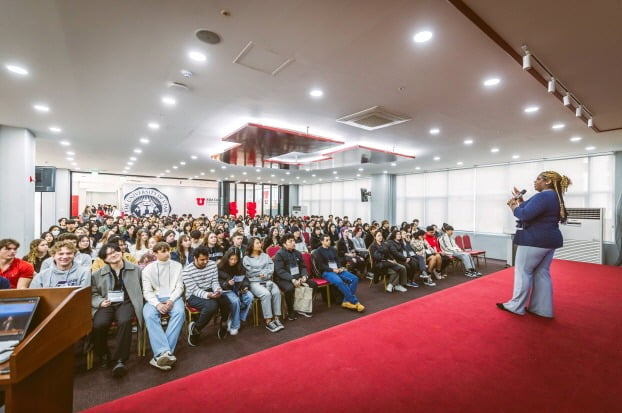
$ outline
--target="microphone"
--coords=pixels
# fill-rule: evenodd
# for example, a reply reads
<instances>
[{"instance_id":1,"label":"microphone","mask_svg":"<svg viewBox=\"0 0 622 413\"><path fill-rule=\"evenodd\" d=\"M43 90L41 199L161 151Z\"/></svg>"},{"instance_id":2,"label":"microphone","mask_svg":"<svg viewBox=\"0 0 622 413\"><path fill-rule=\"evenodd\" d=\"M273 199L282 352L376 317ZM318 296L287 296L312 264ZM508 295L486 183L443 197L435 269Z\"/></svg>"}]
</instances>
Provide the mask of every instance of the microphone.
<instances>
[{"instance_id":1,"label":"microphone","mask_svg":"<svg viewBox=\"0 0 622 413\"><path fill-rule=\"evenodd\" d=\"M527 191L524 189L522 190L511 199L517 200L523 196Z\"/></svg>"}]
</instances>

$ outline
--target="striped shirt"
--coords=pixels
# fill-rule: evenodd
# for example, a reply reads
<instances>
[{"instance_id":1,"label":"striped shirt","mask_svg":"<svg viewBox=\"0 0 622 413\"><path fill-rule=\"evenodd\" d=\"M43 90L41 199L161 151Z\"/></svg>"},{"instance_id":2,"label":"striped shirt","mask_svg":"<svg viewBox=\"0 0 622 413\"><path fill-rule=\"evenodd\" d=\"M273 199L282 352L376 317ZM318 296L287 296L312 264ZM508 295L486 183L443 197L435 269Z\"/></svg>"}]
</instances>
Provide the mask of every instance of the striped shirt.
<instances>
[{"instance_id":1,"label":"striped shirt","mask_svg":"<svg viewBox=\"0 0 622 413\"><path fill-rule=\"evenodd\" d=\"M202 269L197 268L194 263L189 264L183 269L182 276L186 291L186 299L193 295L199 298L208 299L208 292L212 292L221 289L218 279L218 272L216 264L214 261L208 261L206 267Z\"/></svg>"}]
</instances>

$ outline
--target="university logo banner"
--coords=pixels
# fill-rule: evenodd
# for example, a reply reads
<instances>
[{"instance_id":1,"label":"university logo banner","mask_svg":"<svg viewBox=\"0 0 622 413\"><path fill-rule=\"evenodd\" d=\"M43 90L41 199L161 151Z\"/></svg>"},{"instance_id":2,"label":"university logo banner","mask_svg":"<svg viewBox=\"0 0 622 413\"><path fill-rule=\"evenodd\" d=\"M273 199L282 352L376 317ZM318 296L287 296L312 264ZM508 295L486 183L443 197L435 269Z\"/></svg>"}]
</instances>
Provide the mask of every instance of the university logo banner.
<instances>
[{"instance_id":1,"label":"university logo banner","mask_svg":"<svg viewBox=\"0 0 622 413\"><path fill-rule=\"evenodd\" d=\"M156 215L168 216L171 212L171 205L168 196L157 189L152 187L151 188L139 187L126 194L125 195L123 201L123 209L126 214L135 216Z\"/></svg>"}]
</instances>

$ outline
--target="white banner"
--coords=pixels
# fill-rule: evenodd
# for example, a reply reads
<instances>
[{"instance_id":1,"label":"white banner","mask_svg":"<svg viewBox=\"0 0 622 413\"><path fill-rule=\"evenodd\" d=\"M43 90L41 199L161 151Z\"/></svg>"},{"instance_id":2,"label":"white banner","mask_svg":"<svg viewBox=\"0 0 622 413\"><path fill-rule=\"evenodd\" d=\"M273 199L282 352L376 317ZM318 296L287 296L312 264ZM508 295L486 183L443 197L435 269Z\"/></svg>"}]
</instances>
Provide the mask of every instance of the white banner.
<instances>
[{"instance_id":1,"label":"white banner","mask_svg":"<svg viewBox=\"0 0 622 413\"><path fill-rule=\"evenodd\" d=\"M175 214L179 215L186 214L191 214L195 217L204 214L210 217L218 213L218 189L216 183L215 188L147 185L123 185L123 200L122 209L127 215L143 216L149 214L154 214L163 216Z\"/></svg>"}]
</instances>

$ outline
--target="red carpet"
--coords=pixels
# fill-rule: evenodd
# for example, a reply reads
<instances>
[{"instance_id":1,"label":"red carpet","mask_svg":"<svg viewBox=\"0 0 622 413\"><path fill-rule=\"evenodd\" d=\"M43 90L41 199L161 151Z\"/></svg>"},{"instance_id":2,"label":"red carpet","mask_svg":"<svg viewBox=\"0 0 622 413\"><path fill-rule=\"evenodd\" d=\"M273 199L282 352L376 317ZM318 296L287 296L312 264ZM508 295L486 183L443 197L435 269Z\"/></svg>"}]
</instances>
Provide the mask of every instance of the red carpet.
<instances>
[{"instance_id":1,"label":"red carpet","mask_svg":"<svg viewBox=\"0 0 622 413\"><path fill-rule=\"evenodd\" d=\"M549 320L530 315L521 317L496 309L495 302L508 300L512 292L513 269L505 270L359 319L109 403L91 408L88 412L169 412L178 409L183 412L284 411L397 412L401 411L444 412L622 412L622 268L555 260L552 266L556 319Z\"/></svg>"}]
</instances>

